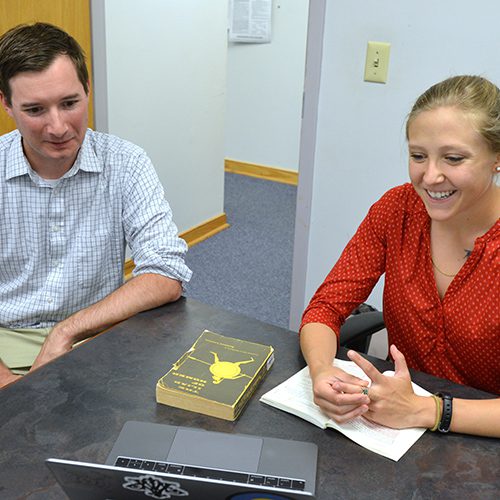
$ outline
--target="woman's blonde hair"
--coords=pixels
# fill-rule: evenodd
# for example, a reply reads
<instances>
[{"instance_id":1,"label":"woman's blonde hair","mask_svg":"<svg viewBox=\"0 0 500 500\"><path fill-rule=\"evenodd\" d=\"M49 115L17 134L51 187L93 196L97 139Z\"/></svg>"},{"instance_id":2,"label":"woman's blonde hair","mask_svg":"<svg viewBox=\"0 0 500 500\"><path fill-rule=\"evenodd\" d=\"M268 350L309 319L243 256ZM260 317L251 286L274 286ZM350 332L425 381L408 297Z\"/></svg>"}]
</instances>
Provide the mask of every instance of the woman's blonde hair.
<instances>
[{"instance_id":1,"label":"woman's blonde hair","mask_svg":"<svg viewBox=\"0 0 500 500\"><path fill-rule=\"evenodd\" d=\"M409 126L414 118L421 112L435 109L439 107L455 107L472 116L475 127L490 146L493 152L500 152L500 91L498 87L483 77L470 75L462 75L449 78L432 86L418 98L408 116L406 127L406 136L408 140Z\"/></svg>"}]
</instances>

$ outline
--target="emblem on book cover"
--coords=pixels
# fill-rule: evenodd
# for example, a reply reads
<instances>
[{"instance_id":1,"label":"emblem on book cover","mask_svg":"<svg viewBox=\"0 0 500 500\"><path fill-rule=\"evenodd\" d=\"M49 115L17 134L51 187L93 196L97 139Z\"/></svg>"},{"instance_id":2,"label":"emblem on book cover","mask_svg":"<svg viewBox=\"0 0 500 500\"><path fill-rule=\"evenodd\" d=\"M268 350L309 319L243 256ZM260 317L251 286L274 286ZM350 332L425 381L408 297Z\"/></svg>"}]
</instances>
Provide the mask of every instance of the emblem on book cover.
<instances>
[{"instance_id":1,"label":"emblem on book cover","mask_svg":"<svg viewBox=\"0 0 500 500\"><path fill-rule=\"evenodd\" d=\"M209 365L209 370L212 375L212 380L213 384L218 384L227 379L229 380L233 380L244 377L251 378L250 376L243 373L241 373L241 365L251 363L255 361L253 357L250 359L236 362L224 361L220 360L216 352L210 351L210 352L214 357L214 362L210 364L205 361L189 356L194 360Z\"/></svg>"}]
</instances>

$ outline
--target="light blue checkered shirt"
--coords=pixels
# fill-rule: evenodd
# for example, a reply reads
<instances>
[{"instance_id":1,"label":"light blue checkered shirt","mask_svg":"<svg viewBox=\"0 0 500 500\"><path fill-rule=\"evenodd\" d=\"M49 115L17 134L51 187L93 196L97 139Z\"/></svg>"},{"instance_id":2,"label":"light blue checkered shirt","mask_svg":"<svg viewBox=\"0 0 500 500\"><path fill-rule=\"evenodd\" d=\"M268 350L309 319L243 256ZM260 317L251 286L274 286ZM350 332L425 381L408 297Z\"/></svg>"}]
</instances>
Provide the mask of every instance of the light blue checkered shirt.
<instances>
[{"instance_id":1,"label":"light blue checkered shirt","mask_svg":"<svg viewBox=\"0 0 500 500\"><path fill-rule=\"evenodd\" d=\"M134 274L156 273L184 282L189 281L192 274L183 261L188 246L178 237L171 210L164 196L163 189L150 160L142 149L117 137L88 130L74 165L55 186L51 186L34 172L24 156L19 132L15 131L0 137L0 326L11 328L35 328L49 327L108 295L123 283L123 266L127 243L136 266Z\"/></svg>"}]
</instances>

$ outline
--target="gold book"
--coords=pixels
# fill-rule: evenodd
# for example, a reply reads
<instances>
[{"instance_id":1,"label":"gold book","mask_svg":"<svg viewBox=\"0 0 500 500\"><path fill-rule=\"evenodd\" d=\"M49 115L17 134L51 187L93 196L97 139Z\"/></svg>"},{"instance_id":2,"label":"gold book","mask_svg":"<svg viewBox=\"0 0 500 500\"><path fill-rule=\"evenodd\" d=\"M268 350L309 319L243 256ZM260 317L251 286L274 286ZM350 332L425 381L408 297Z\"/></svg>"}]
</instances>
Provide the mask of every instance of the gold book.
<instances>
[{"instance_id":1,"label":"gold book","mask_svg":"<svg viewBox=\"0 0 500 500\"><path fill-rule=\"evenodd\" d=\"M274 362L274 350L271 346L228 337L205 330L191 347L156 384L156 401L160 403L232 421L236 420L258 385Z\"/></svg>"}]
</instances>

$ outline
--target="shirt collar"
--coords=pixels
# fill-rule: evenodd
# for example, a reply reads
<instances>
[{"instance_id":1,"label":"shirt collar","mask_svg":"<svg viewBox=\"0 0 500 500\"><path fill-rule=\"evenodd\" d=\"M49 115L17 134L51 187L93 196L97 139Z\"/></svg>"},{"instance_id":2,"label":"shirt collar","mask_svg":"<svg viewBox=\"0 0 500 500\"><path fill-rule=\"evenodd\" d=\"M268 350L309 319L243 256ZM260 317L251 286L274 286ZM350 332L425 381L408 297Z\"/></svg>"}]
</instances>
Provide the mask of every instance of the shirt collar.
<instances>
[{"instance_id":1,"label":"shirt collar","mask_svg":"<svg viewBox=\"0 0 500 500\"><path fill-rule=\"evenodd\" d=\"M7 153L7 157L5 175L6 180L23 175L28 174L29 170L29 164L24 155L21 140L21 135L18 130L12 132L14 137Z\"/></svg>"},{"instance_id":2,"label":"shirt collar","mask_svg":"<svg viewBox=\"0 0 500 500\"><path fill-rule=\"evenodd\" d=\"M92 137L93 133L92 129L87 129L84 140L73 165L68 172L63 175L63 178L71 177L75 175L80 169L89 172L102 172L103 168L102 162L99 161L92 146L93 141ZM23 175L30 175L33 171L24 153L22 145L22 137L18 130L13 131L14 138L7 154L6 180Z\"/></svg>"},{"instance_id":3,"label":"shirt collar","mask_svg":"<svg viewBox=\"0 0 500 500\"><path fill-rule=\"evenodd\" d=\"M74 164L65 176L70 176L75 174L80 169L87 172L95 172L99 173L103 171L103 164L97 157L93 146L94 144L94 133L91 129L87 129L85 137L81 147ZM74 170L75 170L73 174L69 174Z\"/></svg>"}]
</instances>

